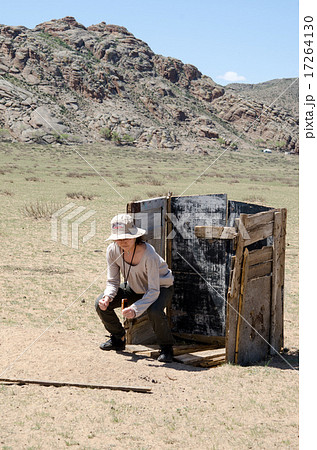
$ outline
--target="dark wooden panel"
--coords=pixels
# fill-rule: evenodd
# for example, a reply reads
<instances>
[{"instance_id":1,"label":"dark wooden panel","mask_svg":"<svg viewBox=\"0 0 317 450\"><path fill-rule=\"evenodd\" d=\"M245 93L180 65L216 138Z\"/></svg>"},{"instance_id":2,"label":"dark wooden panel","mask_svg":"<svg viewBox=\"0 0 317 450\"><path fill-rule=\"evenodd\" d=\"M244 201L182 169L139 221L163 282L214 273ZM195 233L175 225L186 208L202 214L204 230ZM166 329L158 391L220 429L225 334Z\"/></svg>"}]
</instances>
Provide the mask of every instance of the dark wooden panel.
<instances>
[{"instance_id":1,"label":"dark wooden panel","mask_svg":"<svg viewBox=\"0 0 317 450\"><path fill-rule=\"evenodd\" d=\"M246 283L241 312L241 318L238 348L237 363L242 365L262 360L267 356L269 350L270 328L270 312L271 290L271 275L251 280Z\"/></svg>"},{"instance_id":2,"label":"dark wooden panel","mask_svg":"<svg viewBox=\"0 0 317 450\"><path fill-rule=\"evenodd\" d=\"M260 205L243 202L241 202L229 200L228 203L228 219L227 226L234 226L235 220L237 218L239 218L240 214L256 214L262 212L271 210L272 208Z\"/></svg>"},{"instance_id":3,"label":"dark wooden panel","mask_svg":"<svg viewBox=\"0 0 317 450\"><path fill-rule=\"evenodd\" d=\"M172 306L172 332L212 336L224 336L225 326L225 312L224 297L218 293L224 287L219 285L219 280L216 273L211 273L208 278L202 279L198 274L182 273L174 273L175 281L174 280L175 289Z\"/></svg>"},{"instance_id":4,"label":"dark wooden panel","mask_svg":"<svg viewBox=\"0 0 317 450\"><path fill-rule=\"evenodd\" d=\"M172 239L172 270L182 271L188 271L191 266L203 273L210 271L210 263L213 264L212 259L217 259L216 253L223 253L225 248L224 242L217 242L211 245L203 239L198 239L195 235L195 226L204 226L208 225L225 226L226 222L227 204L227 196L221 194L217 195L204 195L198 196L176 197L171 197L171 217L173 222Z\"/></svg>"},{"instance_id":5,"label":"dark wooden panel","mask_svg":"<svg viewBox=\"0 0 317 450\"><path fill-rule=\"evenodd\" d=\"M226 292L226 241L209 242L204 239L198 239L195 235L195 226L204 226L209 225L222 226L226 225L227 201L227 195L201 195L176 198L171 197L171 219L173 223L172 234L168 237L172 237L172 268L175 278L175 292L172 307L172 323L174 332L193 334L224 336L225 328Z\"/></svg>"},{"instance_id":6,"label":"dark wooden panel","mask_svg":"<svg viewBox=\"0 0 317 450\"><path fill-rule=\"evenodd\" d=\"M262 212L268 211L274 208L243 202L234 201L228 200L228 217L227 226L234 226L235 222L235 219L240 217L240 214L256 214ZM272 245L273 241L273 237L270 237L257 242L247 246L250 251L252 250L261 248L264 246L268 246Z\"/></svg>"}]
</instances>

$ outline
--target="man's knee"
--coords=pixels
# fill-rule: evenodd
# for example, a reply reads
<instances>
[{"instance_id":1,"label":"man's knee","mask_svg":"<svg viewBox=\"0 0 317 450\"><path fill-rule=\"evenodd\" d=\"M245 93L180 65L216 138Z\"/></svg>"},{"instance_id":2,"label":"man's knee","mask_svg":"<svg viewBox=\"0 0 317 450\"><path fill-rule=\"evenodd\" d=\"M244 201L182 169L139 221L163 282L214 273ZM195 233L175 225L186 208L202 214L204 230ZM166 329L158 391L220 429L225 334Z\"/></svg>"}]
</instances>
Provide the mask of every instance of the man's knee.
<instances>
[{"instance_id":1,"label":"man's knee","mask_svg":"<svg viewBox=\"0 0 317 450\"><path fill-rule=\"evenodd\" d=\"M147 312L150 319L160 318L161 317L165 315L164 312L163 307L162 309L161 305L156 302L155 302L148 308Z\"/></svg>"}]
</instances>

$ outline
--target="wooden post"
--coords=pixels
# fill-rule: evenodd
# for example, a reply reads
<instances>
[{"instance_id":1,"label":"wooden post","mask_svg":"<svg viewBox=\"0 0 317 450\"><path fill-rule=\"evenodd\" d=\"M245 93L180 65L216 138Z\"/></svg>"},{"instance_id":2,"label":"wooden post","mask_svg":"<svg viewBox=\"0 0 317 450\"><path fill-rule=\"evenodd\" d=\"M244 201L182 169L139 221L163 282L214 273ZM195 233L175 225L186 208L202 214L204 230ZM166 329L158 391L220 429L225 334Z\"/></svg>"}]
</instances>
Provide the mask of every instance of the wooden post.
<instances>
[{"instance_id":1,"label":"wooden post","mask_svg":"<svg viewBox=\"0 0 317 450\"><path fill-rule=\"evenodd\" d=\"M240 336L240 328L242 316L241 317L245 289L248 278L248 266L249 268L248 260L249 252L247 248L245 248L244 253L242 271L240 289L239 301L238 310L237 326L236 333L235 352L234 361L236 365L238 362L239 336Z\"/></svg>"},{"instance_id":2,"label":"wooden post","mask_svg":"<svg viewBox=\"0 0 317 450\"><path fill-rule=\"evenodd\" d=\"M241 273L244 245L245 241L241 231L244 231L244 225L247 215L248 214L241 214L238 223L238 233L234 267L233 270L231 286L229 288L227 299L227 308L226 331L226 361L233 363L235 358L235 352L236 336L238 315L239 299L240 289ZM240 220L243 226L239 228Z\"/></svg>"},{"instance_id":3,"label":"wooden post","mask_svg":"<svg viewBox=\"0 0 317 450\"><path fill-rule=\"evenodd\" d=\"M274 213L273 242L273 257L272 280L271 316L270 339L270 354L273 355L277 352L279 352L283 346L283 332L284 310L283 302L285 265L285 244L287 209L283 209Z\"/></svg>"}]
</instances>

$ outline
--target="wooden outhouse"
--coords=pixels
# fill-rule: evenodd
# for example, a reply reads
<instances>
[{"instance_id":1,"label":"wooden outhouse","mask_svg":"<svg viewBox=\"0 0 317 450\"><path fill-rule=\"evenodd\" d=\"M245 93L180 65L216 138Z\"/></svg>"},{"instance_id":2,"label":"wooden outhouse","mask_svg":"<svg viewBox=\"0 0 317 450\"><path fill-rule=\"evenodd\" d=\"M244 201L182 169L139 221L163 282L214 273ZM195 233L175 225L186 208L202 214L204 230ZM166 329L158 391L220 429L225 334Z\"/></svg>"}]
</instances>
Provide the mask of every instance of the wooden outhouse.
<instances>
[{"instance_id":1,"label":"wooden outhouse","mask_svg":"<svg viewBox=\"0 0 317 450\"><path fill-rule=\"evenodd\" d=\"M248 203L228 200L226 193L189 196L169 196L131 202L127 206L127 212L133 215L136 225L148 229L145 238L167 262L173 273L175 280L175 292L171 307L168 312L173 334L180 339L225 346L226 362L246 364L264 359L267 355L280 352L283 346L283 313L286 209L276 209ZM128 344L155 344L155 336L145 314L140 318L135 319L127 325Z\"/></svg>"}]
</instances>

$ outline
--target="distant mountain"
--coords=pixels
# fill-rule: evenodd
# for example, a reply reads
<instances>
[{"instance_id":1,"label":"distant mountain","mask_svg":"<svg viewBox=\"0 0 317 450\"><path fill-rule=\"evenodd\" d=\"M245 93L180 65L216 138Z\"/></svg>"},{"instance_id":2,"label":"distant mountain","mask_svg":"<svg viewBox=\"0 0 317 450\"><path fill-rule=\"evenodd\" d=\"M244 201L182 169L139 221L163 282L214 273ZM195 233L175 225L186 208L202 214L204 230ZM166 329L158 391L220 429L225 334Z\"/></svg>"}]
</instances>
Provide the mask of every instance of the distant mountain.
<instances>
[{"instance_id":1,"label":"distant mountain","mask_svg":"<svg viewBox=\"0 0 317 450\"><path fill-rule=\"evenodd\" d=\"M226 85L226 90L232 90L232 92L237 93L242 97L251 100L255 100L269 105L274 104L274 106L283 109L293 115L297 120L299 113L299 90L298 79L294 78L284 78L282 79L276 79L256 84L250 84L234 83Z\"/></svg>"},{"instance_id":2,"label":"distant mountain","mask_svg":"<svg viewBox=\"0 0 317 450\"><path fill-rule=\"evenodd\" d=\"M298 152L298 117L290 99L291 92L286 91L278 101L278 106L271 105L273 97L281 94L278 84L273 80L273 85L264 89L258 85L232 85L225 87L218 85L192 65L183 63L179 60L155 54L146 43L136 38L124 27L102 23L85 27L77 22L72 16L39 24L32 30L22 27L0 25L0 137L25 142L51 143L55 142L80 143L108 140L143 147L169 148L182 151L207 153L213 148L226 146L232 149L248 146L262 146L283 150ZM298 88L294 84L291 91Z\"/></svg>"}]
</instances>

